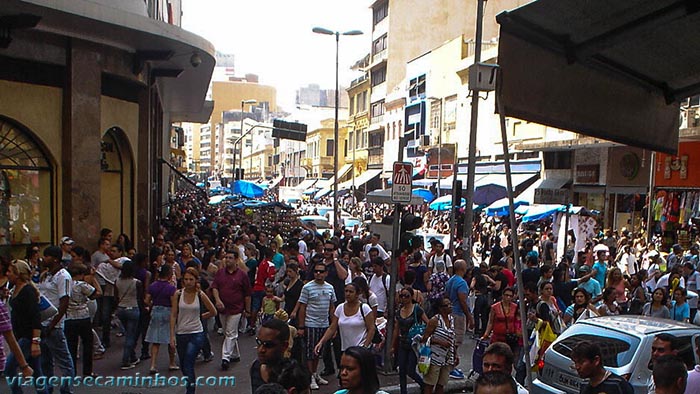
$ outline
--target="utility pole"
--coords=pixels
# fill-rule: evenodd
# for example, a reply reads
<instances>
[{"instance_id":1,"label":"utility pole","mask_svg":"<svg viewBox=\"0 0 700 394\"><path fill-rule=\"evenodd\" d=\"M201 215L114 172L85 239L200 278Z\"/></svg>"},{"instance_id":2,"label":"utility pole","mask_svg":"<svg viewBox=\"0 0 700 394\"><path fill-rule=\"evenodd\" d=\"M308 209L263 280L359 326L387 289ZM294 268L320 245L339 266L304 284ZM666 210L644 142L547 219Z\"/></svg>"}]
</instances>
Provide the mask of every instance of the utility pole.
<instances>
[{"instance_id":1,"label":"utility pole","mask_svg":"<svg viewBox=\"0 0 700 394\"><path fill-rule=\"evenodd\" d=\"M477 130L478 120L479 90L475 90L473 86L469 86L472 97L469 141L468 154L468 169L465 212L465 218L463 232L463 240L464 256L469 259L468 265L472 266L472 230L474 218L473 205L475 174L476 150ZM474 58L474 64L478 64L481 60L481 56L483 29L483 13L485 0L477 0L477 6L476 29Z\"/></svg>"}]
</instances>

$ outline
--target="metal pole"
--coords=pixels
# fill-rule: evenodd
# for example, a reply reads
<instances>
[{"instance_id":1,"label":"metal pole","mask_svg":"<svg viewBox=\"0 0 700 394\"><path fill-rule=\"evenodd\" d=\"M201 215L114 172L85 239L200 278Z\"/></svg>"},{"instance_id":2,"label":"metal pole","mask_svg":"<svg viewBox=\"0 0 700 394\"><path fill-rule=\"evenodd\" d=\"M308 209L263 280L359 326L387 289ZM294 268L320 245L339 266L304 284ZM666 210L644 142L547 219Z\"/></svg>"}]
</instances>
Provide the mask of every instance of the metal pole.
<instances>
[{"instance_id":1,"label":"metal pole","mask_svg":"<svg viewBox=\"0 0 700 394\"><path fill-rule=\"evenodd\" d=\"M654 180L656 165L656 152L652 152L651 155L650 166L649 184L647 216L646 230L647 232L647 240L650 244L653 238L652 233L652 223L654 216L653 211L654 189Z\"/></svg>"},{"instance_id":2,"label":"metal pole","mask_svg":"<svg viewBox=\"0 0 700 394\"><path fill-rule=\"evenodd\" d=\"M335 31L336 42L335 71L335 88L334 123L334 174L334 183L333 187L334 191L334 199L333 203L334 217L334 221L333 226L335 232L340 228L340 218L338 206L338 165L339 160L338 158L339 154L338 150L339 140L339 127L338 123L339 109L339 55L339 40L340 32Z\"/></svg>"},{"instance_id":3,"label":"metal pole","mask_svg":"<svg viewBox=\"0 0 700 394\"><path fill-rule=\"evenodd\" d=\"M496 100L500 121L501 134L505 165L507 188L509 207L509 213L511 232L511 239L513 246L513 254L514 264L516 271L518 298L523 306L525 301L522 271L522 263L520 259L519 253L517 233L517 223L515 218L514 195L510 165L509 151L507 139L507 134L504 110L499 97L500 93L496 92ZM522 323L522 335L524 342L524 354L527 374L526 377L527 387L532 388L531 362L527 344L529 339L527 332L527 313L526 308L519 308L520 316ZM480 4L483 1L479 0Z\"/></svg>"},{"instance_id":4,"label":"metal pole","mask_svg":"<svg viewBox=\"0 0 700 394\"><path fill-rule=\"evenodd\" d=\"M395 322L395 310L394 310L397 281L398 275L398 270L400 250L400 224L403 205L397 202L394 207L392 250L390 273L389 295L387 293L387 306L385 312L387 323L386 339L384 349L384 372L388 373L393 370L391 360L390 349L394 339L393 334ZM402 135L399 139L398 159L399 163L403 161L403 148L405 143L405 139Z\"/></svg>"},{"instance_id":5,"label":"metal pole","mask_svg":"<svg viewBox=\"0 0 700 394\"><path fill-rule=\"evenodd\" d=\"M472 254L472 228L474 219L474 215L472 207L473 202L476 154L476 148L478 117L479 91L470 86L472 96L471 109L470 129L468 154L468 171L466 197L465 218L463 234L463 247L465 250L465 258L469 258L469 264L473 265ZM480 62L481 58L483 27L483 12L485 0L477 0L477 11L474 60L475 64Z\"/></svg>"},{"instance_id":6,"label":"metal pole","mask_svg":"<svg viewBox=\"0 0 700 394\"><path fill-rule=\"evenodd\" d=\"M451 256L454 256L455 248L456 230L456 226L457 210L461 204L461 200L456 207L454 206L451 207L450 222L450 252ZM455 144L455 148L453 158L453 171L452 192L454 195L458 186L458 162L457 147ZM460 192L461 195L461 189Z\"/></svg>"},{"instance_id":7,"label":"metal pole","mask_svg":"<svg viewBox=\"0 0 700 394\"><path fill-rule=\"evenodd\" d=\"M355 202L355 194L356 196L355 184L356 156L356 151L354 143L353 145L353 160L352 191L352 203L354 206ZM356 137L357 130L354 130L353 137L353 138L357 138ZM352 144L352 141L349 141L350 144Z\"/></svg>"},{"instance_id":8,"label":"metal pole","mask_svg":"<svg viewBox=\"0 0 700 394\"><path fill-rule=\"evenodd\" d=\"M241 136L243 136L244 120L244 100L241 100L241 113L240 126L240 130ZM241 143L241 162L242 164L243 152L243 143ZM239 170L243 168L241 163L241 165ZM242 179L242 177L239 178Z\"/></svg>"}]
</instances>

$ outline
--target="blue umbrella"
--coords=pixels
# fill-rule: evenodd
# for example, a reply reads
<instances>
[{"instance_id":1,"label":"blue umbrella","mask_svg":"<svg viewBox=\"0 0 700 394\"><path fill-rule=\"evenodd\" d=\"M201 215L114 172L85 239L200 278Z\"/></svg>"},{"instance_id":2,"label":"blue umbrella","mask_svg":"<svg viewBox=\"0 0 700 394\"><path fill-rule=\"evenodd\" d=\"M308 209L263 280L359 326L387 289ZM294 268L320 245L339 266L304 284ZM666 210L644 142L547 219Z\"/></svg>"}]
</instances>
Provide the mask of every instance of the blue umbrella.
<instances>
[{"instance_id":1,"label":"blue umbrella","mask_svg":"<svg viewBox=\"0 0 700 394\"><path fill-rule=\"evenodd\" d=\"M264 195L264 190L260 186L248 181L242 180L236 180L234 183L232 192L235 194L239 194L245 197L250 198L255 198L260 197Z\"/></svg>"},{"instance_id":2,"label":"blue umbrella","mask_svg":"<svg viewBox=\"0 0 700 394\"><path fill-rule=\"evenodd\" d=\"M486 214L489 216L505 216L509 215L509 202L507 197L498 200L489 205L486 209ZM523 199L519 198L514 198L514 205L517 214L517 208L523 205L529 205L529 203Z\"/></svg>"},{"instance_id":3,"label":"blue umbrella","mask_svg":"<svg viewBox=\"0 0 700 394\"><path fill-rule=\"evenodd\" d=\"M428 203L432 202L435 198L435 196L430 190L423 188L417 188L412 190L412 194L419 197L423 198L424 201Z\"/></svg>"},{"instance_id":4,"label":"blue umbrella","mask_svg":"<svg viewBox=\"0 0 700 394\"><path fill-rule=\"evenodd\" d=\"M439 211L450 210L452 207L452 195L446 195L434 200L429 206L430 209ZM462 197L460 207L466 206L466 200Z\"/></svg>"}]
</instances>

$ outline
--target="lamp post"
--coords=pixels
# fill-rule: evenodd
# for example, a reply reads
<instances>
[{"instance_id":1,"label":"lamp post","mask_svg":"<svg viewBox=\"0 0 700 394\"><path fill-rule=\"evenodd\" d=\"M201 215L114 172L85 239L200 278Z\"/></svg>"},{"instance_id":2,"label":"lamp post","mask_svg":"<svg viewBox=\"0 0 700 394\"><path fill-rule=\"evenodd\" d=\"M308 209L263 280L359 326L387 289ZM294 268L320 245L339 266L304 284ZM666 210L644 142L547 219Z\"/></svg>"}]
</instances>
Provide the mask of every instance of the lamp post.
<instances>
[{"instance_id":1,"label":"lamp post","mask_svg":"<svg viewBox=\"0 0 700 394\"><path fill-rule=\"evenodd\" d=\"M241 136L243 136L244 118L244 104L253 104L257 103L257 99L247 99L245 100L241 100L241 109L240 130ZM240 162L239 169L242 169L243 151L243 145L242 143L241 148ZM234 163L233 164L235 169L235 160L236 156L235 145L234 143L234 155L233 159ZM252 140L251 142L251 171L252 169ZM241 178L242 180L242 175Z\"/></svg>"},{"instance_id":2,"label":"lamp post","mask_svg":"<svg viewBox=\"0 0 700 394\"><path fill-rule=\"evenodd\" d=\"M320 27L315 27L311 30L315 33L326 35L335 35L336 44L335 63L335 88L334 139L335 143L334 148L334 180L333 184L334 202L333 208L334 214L334 220L333 225L334 231L339 229L340 219L338 204L338 148L339 140L338 121L339 99L339 84L338 77L339 63L338 59L339 47L339 39L340 35L346 36L363 35L362 31L358 30L352 30L341 33L342 32L334 31Z\"/></svg>"}]
</instances>

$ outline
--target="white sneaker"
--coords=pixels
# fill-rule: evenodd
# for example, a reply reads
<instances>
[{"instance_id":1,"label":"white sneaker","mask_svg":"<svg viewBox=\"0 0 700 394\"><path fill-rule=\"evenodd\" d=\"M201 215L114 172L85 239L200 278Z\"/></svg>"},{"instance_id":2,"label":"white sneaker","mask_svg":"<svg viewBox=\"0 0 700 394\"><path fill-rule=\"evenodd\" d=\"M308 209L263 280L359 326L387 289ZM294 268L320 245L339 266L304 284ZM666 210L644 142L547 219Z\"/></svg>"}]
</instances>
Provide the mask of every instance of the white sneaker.
<instances>
[{"instance_id":1,"label":"white sneaker","mask_svg":"<svg viewBox=\"0 0 700 394\"><path fill-rule=\"evenodd\" d=\"M323 378L317 373L315 375L316 382L321 385L328 385L329 383L328 381Z\"/></svg>"},{"instance_id":2,"label":"white sneaker","mask_svg":"<svg viewBox=\"0 0 700 394\"><path fill-rule=\"evenodd\" d=\"M319 387L316 381L315 376L316 375L312 375L311 380L311 382L309 388L312 390L318 390L319 388Z\"/></svg>"}]
</instances>

